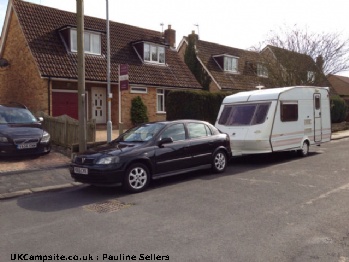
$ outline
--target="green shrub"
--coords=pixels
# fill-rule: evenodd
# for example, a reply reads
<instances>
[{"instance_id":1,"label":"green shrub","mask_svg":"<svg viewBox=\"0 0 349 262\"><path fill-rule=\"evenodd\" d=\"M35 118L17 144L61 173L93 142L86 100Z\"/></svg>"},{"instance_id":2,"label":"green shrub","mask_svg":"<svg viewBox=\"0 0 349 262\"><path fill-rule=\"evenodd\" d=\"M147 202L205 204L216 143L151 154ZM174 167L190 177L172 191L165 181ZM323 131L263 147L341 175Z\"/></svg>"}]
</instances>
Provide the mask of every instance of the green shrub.
<instances>
[{"instance_id":1,"label":"green shrub","mask_svg":"<svg viewBox=\"0 0 349 262\"><path fill-rule=\"evenodd\" d=\"M149 121L147 113L147 108L143 102L141 98L141 97L138 96L133 99L132 98L131 107L131 120L133 124L134 125L135 125L147 122Z\"/></svg>"},{"instance_id":2,"label":"green shrub","mask_svg":"<svg viewBox=\"0 0 349 262\"><path fill-rule=\"evenodd\" d=\"M337 95L331 97L331 119L332 123L338 123L342 122L346 119L347 113L347 106L345 102L342 98Z\"/></svg>"}]
</instances>

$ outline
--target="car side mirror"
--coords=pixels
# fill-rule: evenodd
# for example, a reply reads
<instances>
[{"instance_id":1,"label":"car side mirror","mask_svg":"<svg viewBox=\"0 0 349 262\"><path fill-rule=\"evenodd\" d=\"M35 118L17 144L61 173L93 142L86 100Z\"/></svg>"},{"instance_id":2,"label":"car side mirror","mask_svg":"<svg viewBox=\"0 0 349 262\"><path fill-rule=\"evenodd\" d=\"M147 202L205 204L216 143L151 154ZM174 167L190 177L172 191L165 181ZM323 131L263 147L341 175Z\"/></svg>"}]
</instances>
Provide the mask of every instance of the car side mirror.
<instances>
[{"instance_id":1,"label":"car side mirror","mask_svg":"<svg viewBox=\"0 0 349 262\"><path fill-rule=\"evenodd\" d=\"M173 139L170 137L166 137L162 139L158 142L158 146L160 147L164 144L168 144L173 143Z\"/></svg>"},{"instance_id":2,"label":"car side mirror","mask_svg":"<svg viewBox=\"0 0 349 262\"><path fill-rule=\"evenodd\" d=\"M43 122L44 121L43 117L39 117L37 118L39 122Z\"/></svg>"}]
</instances>

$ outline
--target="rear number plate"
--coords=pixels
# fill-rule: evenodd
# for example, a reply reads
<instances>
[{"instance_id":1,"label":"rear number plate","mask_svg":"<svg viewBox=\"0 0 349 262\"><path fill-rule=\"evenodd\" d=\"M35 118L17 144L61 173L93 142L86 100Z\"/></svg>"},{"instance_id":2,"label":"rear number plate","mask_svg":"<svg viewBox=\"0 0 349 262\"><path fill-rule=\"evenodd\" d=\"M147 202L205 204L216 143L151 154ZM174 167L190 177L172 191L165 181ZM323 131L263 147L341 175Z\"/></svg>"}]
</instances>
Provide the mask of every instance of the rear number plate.
<instances>
[{"instance_id":1,"label":"rear number plate","mask_svg":"<svg viewBox=\"0 0 349 262\"><path fill-rule=\"evenodd\" d=\"M35 148L37 147L37 143L24 143L26 144L21 144L17 145L17 149L26 149Z\"/></svg>"},{"instance_id":2,"label":"rear number plate","mask_svg":"<svg viewBox=\"0 0 349 262\"><path fill-rule=\"evenodd\" d=\"M88 168L86 168L74 167L74 173L80 174L84 174L87 175L88 173Z\"/></svg>"}]
</instances>

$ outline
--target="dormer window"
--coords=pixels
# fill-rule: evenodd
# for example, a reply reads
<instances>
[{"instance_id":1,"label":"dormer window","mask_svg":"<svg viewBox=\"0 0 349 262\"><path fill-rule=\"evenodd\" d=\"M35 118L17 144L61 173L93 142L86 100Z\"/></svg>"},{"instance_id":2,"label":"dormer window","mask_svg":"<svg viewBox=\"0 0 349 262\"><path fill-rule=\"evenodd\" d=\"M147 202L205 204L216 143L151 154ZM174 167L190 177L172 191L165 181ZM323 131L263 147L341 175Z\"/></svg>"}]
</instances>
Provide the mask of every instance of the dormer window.
<instances>
[{"instance_id":1,"label":"dormer window","mask_svg":"<svg viewBox=\"0 0 349 262\"><path fill-rule=\"evenodd\" d=\"M147 42L141 41L137 41L132 44L139 58L145 63L157 64L164 65L165 63L165 46L158 44Z\"/></svg>"},{"instance_id":2,"label":"dormer window","mask_svg":"<svg viewBox=\"0 0 349 262\"><path fill-rule=\"evenodd\" d=\"M315 72L311 71L307 71L307 81L311 83L315 82Z\"/></svg>"},{"instance_id":3,"label":"dormer window","mask_svg":"<svg viewBox=\"0 0 349 262\"><path fill-rule=\"evenodd\" d=\"M238 73L238 60L239 58L234 56L223 54L219 55L212 56L221 69L222 70L227 72Z\"/></svg>"},{"instance_id":4,"label":"dormer window","mask_svg":"<svg viewBox=\"0 0 349 262\"><path fill-rule=\"evenodd\" d=\"M84 31L84 47L85 53L92 54L101 55L101 34L96 32L88 31ZM73 52L77 52L77 31L75 28L71 28L70 31L70 51Z\"/></svg>"},{"instance_id":5,"label":"dormer window","mask_svg":"<svg viewBox=\"0 0 349 262\"><path fill-rule=\"evenodd\" d=\"M162 46L157 45L148 43L144 43L144 49L143 56L143 60L146 62L156 63L163 64L165 63L165 48Z\"/></svg>"},{"instance_id":6,"label":"dormer window","mask_svg":"<svg viewBox=\"0 0 349 262\"><path fill-rule=\"evenodd\" d=\"M258 63L257 66L257 75L261 77L268 77L268 71L267 67L263 64Z\"/></svg>"},{"instance_id":7,"label":"dormer window","mask_svg":"<svg viewBox=\"0 0 349 262\"><path fill-rule=\"evenodd\" d=\"M229 56L225 56L224 59L224 71L234 72L234 73L238 72L238 58L236 57Z\"/></svg>"}]
</instances>

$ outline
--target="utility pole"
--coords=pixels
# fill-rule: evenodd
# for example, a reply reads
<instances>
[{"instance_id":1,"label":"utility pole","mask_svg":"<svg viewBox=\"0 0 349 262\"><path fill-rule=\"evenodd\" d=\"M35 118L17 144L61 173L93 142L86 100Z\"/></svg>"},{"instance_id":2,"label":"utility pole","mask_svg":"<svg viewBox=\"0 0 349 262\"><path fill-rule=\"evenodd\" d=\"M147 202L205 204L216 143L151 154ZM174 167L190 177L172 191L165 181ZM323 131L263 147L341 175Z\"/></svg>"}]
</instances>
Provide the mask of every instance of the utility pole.
<instances>
[{"instance_id":1,"label":"utility pole","mask_svg":"<svg viewBox=\"0 0 349 262\"><path fill-rule=\"evenodd\" d=\"M109 19L109 9L108 0L106 0L106 16L107 40L107 90L108 112L107 131L107 142L111 142L112 134L112 130L111 111L111 103L112 95L111 91L110 74L110 38Z\"/></svg>"},{"instance_id":2,"label":"utility pole","mask_svg":"<svg viewBox=\"0 0 349 262\"><path fill-rule=\"evenodd\" d=\"M79 134L79 152L83 152L87 149L86 142L86 111L85 113L86 108L85 87L85 64L84 41L84 5L83 0L76 0L77 6L77 44L78 66L78 100Z\"/></svg>"}]
</instances>

